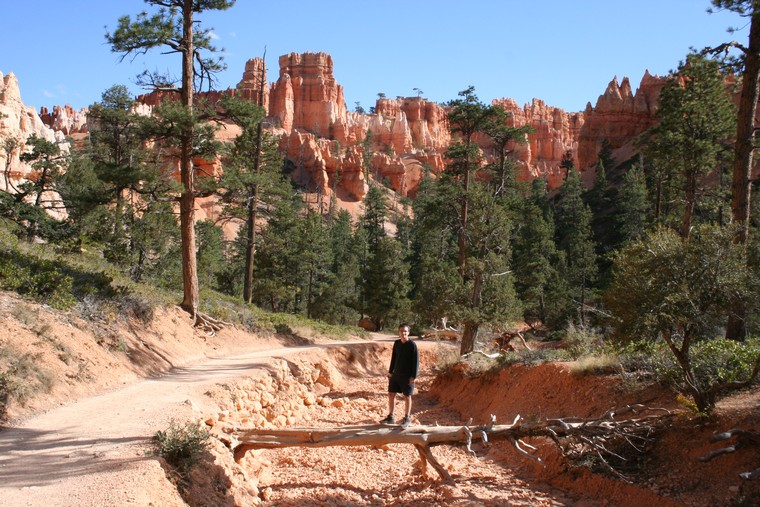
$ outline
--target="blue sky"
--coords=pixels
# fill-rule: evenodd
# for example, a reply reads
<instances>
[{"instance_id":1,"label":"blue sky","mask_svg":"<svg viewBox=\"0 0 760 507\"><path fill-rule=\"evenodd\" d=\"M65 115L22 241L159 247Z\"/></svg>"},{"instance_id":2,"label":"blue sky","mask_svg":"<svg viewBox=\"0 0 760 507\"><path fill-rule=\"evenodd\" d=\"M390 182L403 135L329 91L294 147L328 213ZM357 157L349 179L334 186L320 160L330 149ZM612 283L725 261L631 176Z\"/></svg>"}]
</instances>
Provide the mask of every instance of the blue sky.
<instances>
[{"instance_id":1,"label":"blue sky","mask_svg":"<svg viewBox=\"0 0 760 507\"><path fill-rule=\"evenodd\" d=\"M291 52L327 52L333 56L335 77L344 88L347 106L352 110L358 100L365 109L375 104L378 92L390 97L416 95L415 87L431 101L442 102L457 98L457 93L472 84L481 100L508 97L523 105L535 97L569 112L583 110L587 102L594 104L613 76L630 78L634 92L647 68L652 74L664 75L676 67L692 47L700 48L735 39L746 43L749 29L745 20L732 13L708 14L709 0L473 0L327 0L320 2L301 0L239 0L230 10L204 14L199 18L204 26L214 28L217 47L225 49L226 71L219 76L218 88L234 87L241 78L246 60L267 51L268 81L275 81L279 74L278 57ZM0 72L17 74L24 103L36 107L69 104L78 109L100 100L102 92L114 84L126 84L135 95L145 92L134 84L134 77L144 69L179 72L179 55L162 55L155 49L151 55L121 62L105 41L105 30L116 28L118 17L153 9L140 0L4 0L0 44ZM725 31L730 25L741 29L734 35Z\"/></svg>"}]
</instances>

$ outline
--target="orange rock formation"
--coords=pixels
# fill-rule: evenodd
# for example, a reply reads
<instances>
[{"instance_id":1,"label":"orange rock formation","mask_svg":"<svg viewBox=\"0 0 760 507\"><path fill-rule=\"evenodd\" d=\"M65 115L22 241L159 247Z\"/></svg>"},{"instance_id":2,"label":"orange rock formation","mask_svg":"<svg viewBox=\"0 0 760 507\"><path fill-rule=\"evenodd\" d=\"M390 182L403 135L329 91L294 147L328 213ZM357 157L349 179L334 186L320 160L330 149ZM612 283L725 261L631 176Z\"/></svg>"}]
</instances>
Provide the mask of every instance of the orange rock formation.
<instances>
[{"instance_id":1,"label":"orange rock formation","mask_svg":"<svg viewBox=\"0 0 760 507\"><path fill-rule=\"evenodd\" d=\"M280 57L280 77L265 94L270 96L268 113L283 137L282 145L293 168L296 180L310 191L328 194L337 190L343 198L361 200L368 188L366 178L370 174L389 185L402 196L414 194L425 169L438 173L445 168L444 152L451 140L444 107L420 97L379 98L372 114L347 112L342 88L334 79L332 58L324 53L291 54ZM657 98L666 78L652 76L647 72L634 96L628 79L624 78L621 84L614 77L594 108L589 103L585 111L568 113L537 99L521 108L511 99L500 99L493 101L512 113L514 126L531 125L536 131L528 136L527 143L512 146L522 169L520 179L546 178L551 188L561 185L564 175L559 167L563 154L569 150L581 171L594 167L602 141L607 140L613 149L623 148L653 123ZM237 89L253 90L263 66L259 58L248 61L244 77Z\"/></svg>"},{"instance_id":2,"label":"orange rock formation","mask_svg":"<svg viewBox=\"0 0 760 507\"><path fill-rule=\"evenodd\" d=\"M264 105L268 113L267 124L279 137L294 179L308 191L328 196L335 192L340 200L360 201L368 190L368 176L384 182L402 196L413 196L426 170L436 174L445 169L444 153L451 140L444 107L420 97L379 98L371 115L347 111L342 87L334 78L332 57L325 53L290 53L279 58L279 76L275 83L267 83L263 59L249 59L237 88L198 95L213 104L224 94L233 94ZM565 173L558 167L564 154L570 150L577 167L583 172L595 165L602 142L606 140L614 150L630 147L632 140L653 124L658 95L666 79L646 72L634 95L627 77L620 83L614 78L592 108L590 102L584 111L568 113L537 99L521 107L513 100L504 98L493 101L511 112L513 126L531 125L534 130L525 143L512 146L522 172L517 176L524 180L543 177L553 189L561 184ZM40 131L47 137L86 131L86 110L78 112L68 107L54 107L51 114L43 107L40 116L22 105L15 76L8 74L0 91L0 112L11 111L0 125L17 136ZM168 95L158 92L137 97L148 111ZM12 163L18 166L17 155Z\"/></svg>"}]
</instances>

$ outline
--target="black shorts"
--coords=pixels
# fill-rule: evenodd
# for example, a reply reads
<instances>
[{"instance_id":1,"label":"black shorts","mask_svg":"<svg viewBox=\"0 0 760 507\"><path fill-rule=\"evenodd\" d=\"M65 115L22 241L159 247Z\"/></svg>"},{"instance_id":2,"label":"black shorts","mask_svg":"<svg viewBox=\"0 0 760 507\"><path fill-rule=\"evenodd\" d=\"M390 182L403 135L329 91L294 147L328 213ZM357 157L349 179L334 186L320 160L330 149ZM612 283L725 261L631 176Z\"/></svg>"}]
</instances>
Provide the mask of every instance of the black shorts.
<instances>
[{"instance_id":1,"label":"black shorts","mask_svg":"<svg viewBox=\"0 0 760 507\"><path fill-rule=\"evenodd\" d=\"M388 390L391 393L400 393L406 396L411 396L415 387L409 383L411 377L405 376L401 376L393 373L389 379Z\"/></svg>"}]
</instances>

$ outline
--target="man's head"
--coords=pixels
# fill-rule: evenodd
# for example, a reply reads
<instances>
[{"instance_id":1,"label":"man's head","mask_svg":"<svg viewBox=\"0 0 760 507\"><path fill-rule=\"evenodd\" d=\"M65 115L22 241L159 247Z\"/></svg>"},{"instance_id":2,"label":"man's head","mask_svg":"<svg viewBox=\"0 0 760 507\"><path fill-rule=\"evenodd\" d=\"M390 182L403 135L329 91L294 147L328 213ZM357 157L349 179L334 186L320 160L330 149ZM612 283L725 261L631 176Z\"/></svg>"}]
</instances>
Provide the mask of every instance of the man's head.
<instances>
[{"instance_id":1,"label":"man's head","mask_svg":"<svg viewBox=\"0 0 760 507\"><path fill-rule=\"evenodd\" d=\"M399 325L398 331L398 335L400 339L404 342L408 340L409 339L409 335L410 329L409 325L405 323L403 323Z\"/></svg>"}]
</instances>

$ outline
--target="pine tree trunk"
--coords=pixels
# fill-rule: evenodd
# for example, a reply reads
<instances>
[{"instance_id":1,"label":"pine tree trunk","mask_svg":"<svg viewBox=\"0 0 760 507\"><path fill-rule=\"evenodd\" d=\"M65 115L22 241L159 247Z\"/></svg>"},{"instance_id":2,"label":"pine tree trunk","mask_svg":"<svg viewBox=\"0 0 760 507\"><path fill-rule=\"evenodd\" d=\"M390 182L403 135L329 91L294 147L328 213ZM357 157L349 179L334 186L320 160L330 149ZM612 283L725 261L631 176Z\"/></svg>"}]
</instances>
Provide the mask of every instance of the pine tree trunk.
<instances>
[{"instance_id":1,"label":"pine tree trunk","mask_svg":"<svg viewBox=\"0 0 760 507\"><path fill-rule=\"evenodd\" d=\"M480 324L479 322L469 321L465 322L460 351L460 355L464 355L473 351L475 346ZM473 310L477 311L481 306L482 302L483 280L483 274L478 271L473 281L473 290L471 295L470 306Z\"/></svg>"},{"instance_id":2,"label":"pine tree trunk","mask_svg":"<svg viewBox=\"0 0 760 507\"><path fill-rule=\"evenodd\" d=\"M683 239L688 239L690 235L693 216L695 207L696 197L696 175L690 170L686 177L685 192L685 206L682 224L680 234Z\"/></svg>"},{"instance_id":3,"label":"pine tree trunk","mask_svg":"<svg viewBox=\"0 0 760 507\"><path fill-rule=\"evenodd\" d=\"M197 313L199 302L195 232L195 202L194 171L192 159L193 128L191 127L183 134L180 150L180 174L183 190L180 199L181 248L183 272L183 288L184 296L181 307L193 316ZM190 114L193 109L194 87L194 76L193 59L194 55L193 32L193 0L184 0L183 11L183 48L182 57L183 63L181 97L182 103L187 109Z\"/></svg>"},{"instance_id":4,"label":"pine tree trunk","mask_svg":"<svg viewBox=\"0 0 760 507\"><path fill-rule=\"evenodd\" d=\"M760 71L760 12L755 11L752 16L748 51L745 55L745 61L738 115L737 136L733 166L732 189L732 221L739 225L735 242L747 246L749 235L751 187L754 145L755 114L759 95ZM746 326L747 308L739 299L733 302L726 330L726 339L743 340L746 336Z\"/></svg>"},{"instance_id":5,"label":"pine tree trunk","mask_svg":"<svg viewBox=\"0 0 760 507\"><path fill-rule=\"evenodd\" d=\"M246 250L244 288L244 301L249 304L252 303L252 293L254 273L254 264L256 237L255 229L257 212L258 189L258 185L254 185L253 199L248 204L248 211L246 227L247 227Z\"/></svg>"},{"instance_id":6,"label":"pine tree trunk","mask_svg":"<svg viewBox=\"0 0 760 507\"><path fill-rule=\"evenodd\" d=\"M744 72L742 76L742 87L738 115L737 134L732 183L732 213L734 222L741 225L738 242L746 244L749 234L749 226L752 168L754 144L755 114L759 95L760 71L760 11L755 11L752 16L749 41L749 48L745 56Z\"/></svg>"},{"instance_id":7,"label":"pine tree trunk","mask_svg":"<svg viewBox=\"0 0 760 507\"><path fill-rule=\"evenodd\" d=\"M473 351L479 329L479 324L475 322L469 322L469 321L465 323L463 332L462 337L460 349L460 355L464 355Z\"/></svg>"},{"instance_id":8,"label":"pine tree trunk","mask_svg":"<svg viewBox=\"0 0 760 507\"><path fill-rule=\"evenodd\" d=\"M244 301L249 304L252 303L252 295L254 272L254 264L256 241L256 230L255 232L257 213L257 208L259 196L259 186L258 181L254 184L252 202L249 202L248 208L246 257L244 287ZM261 149L263 130L263 117L257 126L257 130L256 149L254 161L254 175L258 176L260 172L260 165ZM266 50L262 62L262 67L259 86L259 91L256 104L263 107L264 88L266 73Z\"/></svg>"},{"instance_id":9,"label":"pine tree trunk","mask_svg":"<svg viewBox=\"0 0 760 507\"><path fill-rule=\"evenodd\" d=\"M458 232L458 271L463 280L466 279L467 261L467 241L469 214L469 195L468 195L470 183L470 172L469 167L465 170L464 181L464 195L462 198L460 214L460 229ZM466 162L469 166L469 161Z\"/></svg>"}]
</instances>

